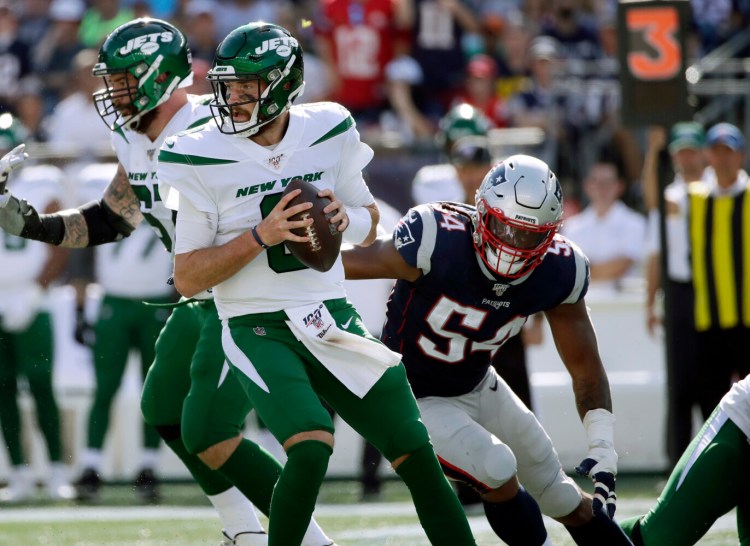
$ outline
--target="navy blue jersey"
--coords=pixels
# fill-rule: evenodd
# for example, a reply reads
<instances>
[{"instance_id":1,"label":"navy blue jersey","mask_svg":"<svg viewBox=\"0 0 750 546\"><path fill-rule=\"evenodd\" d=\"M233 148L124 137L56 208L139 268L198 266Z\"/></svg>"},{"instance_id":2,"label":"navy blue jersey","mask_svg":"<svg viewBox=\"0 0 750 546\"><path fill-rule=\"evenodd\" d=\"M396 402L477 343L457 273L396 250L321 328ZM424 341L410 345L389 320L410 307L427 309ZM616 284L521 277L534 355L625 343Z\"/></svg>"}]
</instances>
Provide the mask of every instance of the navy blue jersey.
<instances>
[{"instance_id":1,"label":"navy blue jersey","mask_svg":"<svg viewBox=\"0 0 750 546\"><path fill-rule=\"evenodd\" d=\"M575 303L583 297L588 287L589 273L587 260L579 248L566 238L557 235L540 265L527 277L506 282L491 275L477 254L473 245L472 207L455 203L433 203L412 208L400 221L393 234L394 244L405 261L424 273L416 282L397 280L388 304L383 340L388 347L401 353L415 396L457 396L471 391L483 378L497 349L510 337L519 333L529 315L569 303Z\"/></svg>"}]
</instances>

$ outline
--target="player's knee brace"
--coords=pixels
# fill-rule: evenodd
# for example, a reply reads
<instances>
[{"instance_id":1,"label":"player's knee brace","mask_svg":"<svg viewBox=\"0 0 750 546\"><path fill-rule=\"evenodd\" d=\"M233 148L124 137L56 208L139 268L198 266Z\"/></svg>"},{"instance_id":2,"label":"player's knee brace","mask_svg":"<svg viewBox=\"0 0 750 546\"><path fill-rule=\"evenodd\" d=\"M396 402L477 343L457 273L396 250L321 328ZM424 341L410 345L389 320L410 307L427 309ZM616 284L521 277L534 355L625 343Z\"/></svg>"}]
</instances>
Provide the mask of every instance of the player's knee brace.
<instances>
[{"instance_id":1,"label":"player's knee brace","mask_svg":"<svg viewBox=\"0 0 750 546\"><path fill-rule=\"evenodd\" d=\"M501 486L508 482L517 472L517 461L515 456L509 447L504 444L494 444L482 453L477 453L476 456L483 461L486 473L489 477L488 483L493 489Z\"/></svg>"},{"instance_id":2,"label":"player's knee brace","mask_svg":"<svg viewBox=\"0 0 750 546\"><path fill-rule=\"evenodd\" d=\"M181 436L181 424L175 424L173 425L155 425L154 428L159 435L165 442L165 443L169 443L180 438Z\"/></svg>"},{"instance_id":3,"label":"player's knee brace","mask_svg":"<svg viewBox=\"0 0 750 546\"><path fill-rule=\"evenodd\" d=\"M430 442L429 435L425 426L421 421L416 420L404 423L392 432L389 444L383 447L383 454L388 460L392 461L402 456L416 451Z\"/></svg>"},{"instance_id":4,"label":"player's knee brace","mask_svg":"<svg viewBox=\"0 0 750 546\"><path fill-rule=\"evenodd\" d=\"M535 497L540 506L543 513L550 517L557 518L569 515L578 508L582 500L582 498L580 490L570 477L565 476L563 479L558 479L542 491L537 493L531 492ZM564 474L561 468L560 474Z\"/></svg>"}]
</instances>

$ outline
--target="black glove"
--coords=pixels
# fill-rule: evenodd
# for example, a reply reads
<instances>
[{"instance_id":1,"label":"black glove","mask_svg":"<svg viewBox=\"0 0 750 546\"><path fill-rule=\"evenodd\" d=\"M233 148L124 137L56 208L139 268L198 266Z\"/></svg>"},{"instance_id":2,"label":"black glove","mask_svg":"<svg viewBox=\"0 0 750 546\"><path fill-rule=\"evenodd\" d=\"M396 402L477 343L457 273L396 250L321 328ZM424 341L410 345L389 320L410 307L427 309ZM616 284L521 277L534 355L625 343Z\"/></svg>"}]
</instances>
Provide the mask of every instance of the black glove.
<instances>
[{"instance_id":1,"label":"black glove","mask_svg":"<svg viewBox=\"0 0 750 546\"><path fill-rule=\"evenodd\" d=\"M586 458L575 469L578 474L585 477L591 477L594 483L593 508L594 511L600 510L604 507L611 520L616 510L615 476L612 472L600 471L591 475L591 471L598 463L594 459Z\"/></svg>"}]
</instances>

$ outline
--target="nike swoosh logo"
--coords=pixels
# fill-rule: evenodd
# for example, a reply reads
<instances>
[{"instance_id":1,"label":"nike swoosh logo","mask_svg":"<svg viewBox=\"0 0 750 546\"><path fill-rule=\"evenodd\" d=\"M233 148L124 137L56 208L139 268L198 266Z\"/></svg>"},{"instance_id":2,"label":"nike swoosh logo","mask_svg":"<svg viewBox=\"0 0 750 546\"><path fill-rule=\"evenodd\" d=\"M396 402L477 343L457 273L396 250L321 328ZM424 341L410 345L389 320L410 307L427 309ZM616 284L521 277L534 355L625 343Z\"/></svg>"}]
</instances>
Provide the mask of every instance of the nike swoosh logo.
<instances>
[{"instance_id":1,"label":"nike swoosh logo","mask_svg":"<svg viewBox=\"0 0 750 546\"><path fill-rule=\"evenodd\" d=\"M350 317L346 322L342 324L340 328L344 330L347 330L351 322L353 317Z\"/></svg>"},{"instance_id":2,"label":"nike swoosh logo","mask_svg":"<svg viewBox=\"0 0 750 546\"><path fill-rule=\"evenodd\" d=\"M166 142L166 146L170 149L172 149L174 147L175 143L173 142Z\"/></svg>"},{"instance_id":3,"label":"nike swoosh logo","mask_svg":"<svg viewBox=\"0 0 750 546\"><path fill-rule=\"evenodd\" d=\"M490 390L495 391L497 391L498 387L498 380L496 377L494 383L490 388Z\"/></svg>"}]
</instances>

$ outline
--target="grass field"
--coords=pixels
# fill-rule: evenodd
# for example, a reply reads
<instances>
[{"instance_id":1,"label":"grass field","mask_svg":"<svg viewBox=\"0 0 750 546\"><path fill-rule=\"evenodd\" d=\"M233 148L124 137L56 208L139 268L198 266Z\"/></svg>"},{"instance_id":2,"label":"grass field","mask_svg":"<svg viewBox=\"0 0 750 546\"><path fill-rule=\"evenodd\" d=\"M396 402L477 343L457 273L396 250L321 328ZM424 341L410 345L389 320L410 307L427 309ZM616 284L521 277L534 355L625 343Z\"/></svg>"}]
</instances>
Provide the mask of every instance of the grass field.
<instances>
[{"instance_id":1,"label":"grass field","mask_svg":"<svg viewBox=\"0 0 750 546\"><path fill-rule=\"evenodd\" d=\"M15 507L0 506L0 546L210 546L218 544L220 536L220 524L213 510L195 485L189 484L170 484L163 487L163 502L157 506L139 506L128 486L111 486L103 489L101 502L94 505L77 506L72 502L55 503L39 500ZM341 546L423 546L429 545L418 522L405 488L399 481L388 481L384 487L383 503L358 503L358 484L354 482L325 482L315 516L328 534ZM644 513L652 504L656 497L657 478L623 478L619 482L618 518ZM710 546L729 546L738 544L734 516L730 514L720 519L700 544ZM482 514L470 516L470 523L480 546L499 545L500 541L490 529ZM546 519L547 525L554 543L559 546L574 545L564 528L552 520Z\"/></svg>"}]
</instances>

